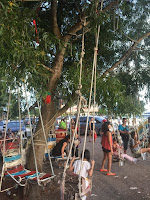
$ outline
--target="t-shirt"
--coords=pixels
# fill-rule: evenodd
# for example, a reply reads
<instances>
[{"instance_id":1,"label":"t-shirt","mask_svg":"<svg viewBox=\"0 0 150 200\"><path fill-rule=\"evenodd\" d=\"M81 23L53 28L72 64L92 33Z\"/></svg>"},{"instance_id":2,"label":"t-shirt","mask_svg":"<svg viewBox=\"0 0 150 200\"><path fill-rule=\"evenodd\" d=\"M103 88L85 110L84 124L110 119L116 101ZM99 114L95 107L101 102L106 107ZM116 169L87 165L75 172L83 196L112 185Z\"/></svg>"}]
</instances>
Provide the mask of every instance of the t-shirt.
<instances>
[{"instance_id":1,"label":"t-shirt","mask_svg":"<svg viewBox=\"0 0 150 200\"><path fill-rule=\"evenodd\" d=\"M118 130L125 131L129 131L128 126L124 127L120 124L118 127Z\"/></svg>"},{"instance_id":2,"label":"t-shirt","mask_svg":"<svg viewBox=\"0 0 150 200\"><path fill-rule=\"evenodd\" d=\"M76 160L73 165L74 169L74 173L79 175L84 178L87 178L88 174L88 170L92 167L91 166L90 162L86 161L83 161L83 164L82 161L80 160ZM80 170L81 162L82 164L82 166Z\"/></svg>"},{"instance_id":3,"label":"t-shirt","mask_svg":"<svg viewBox=\"0 0 150 200\"><path fill-rule=\"evenodd\" d=\"M61 156L61 152L64 142L65 142L63 138L62 140L60 140L52 150L52 155L55 156Z\"/></svg>"},{"instance_id":4,"label":"t-shirt","mask_svg":"<svg viewBox=\"0 0 150 200\"><path fill-rule=\"evenodd\" d=\"M102 142L101 143L103 148L110 150L111 150L109 142L108 137L107 135L103 134L102 138ZM111 140L110 138L111 146L113 142L112 141L112 134L111 136Z\"/></svg>"},{"instance_id":5,"label":"t-shirt","mask_svg":"<svg viewBox=\"0 0 150 200\"><path fill-rule=\"evenodd\" d=\"M66 123L63 121L61 121L59 127L63 129L66 129Z\"/></svg>"}]
</instances>

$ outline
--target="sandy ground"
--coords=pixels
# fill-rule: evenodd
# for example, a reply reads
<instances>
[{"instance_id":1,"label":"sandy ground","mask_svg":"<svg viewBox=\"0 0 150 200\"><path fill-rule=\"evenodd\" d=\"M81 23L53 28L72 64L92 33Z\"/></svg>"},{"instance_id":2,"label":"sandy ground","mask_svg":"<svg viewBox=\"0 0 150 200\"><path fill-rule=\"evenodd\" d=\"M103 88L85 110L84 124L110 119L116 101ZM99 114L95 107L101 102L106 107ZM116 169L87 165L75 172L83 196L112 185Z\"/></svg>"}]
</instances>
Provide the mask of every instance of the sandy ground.
<instances>
[{"instance_id":1,"label":"sandy ground","mask_svg":"<svg viewBox=\"0 0 150 200\"><path fill-rule=\"evenodd\" d=\"M147 160L142 160L142 158L139 158L137 164L132 163L128 161L125 161L125 165L120 167L118 162L114 162L112 165L112 172L116 172L116 176L107 176L105 172L100 172L101 163L103 158L103 154L100 143L101 139L99 136L95 144L95 151L94 155L95 165L93 177L93 187L91 196L87 199L96 200L135 200L150 199L150 153L146 159ZM87 142L86 147L88 149L92 151L92 143ZM130 148L127 152L127 154L131 155Z\"/></svg>"},{"instance_id":2,"label":"sandy ground","mask_svg":"<svg viewBox=\"0 0 150 200\"><path fill-rule=\"evenodd\" d=\"M95 165L93 177L93 186L91 196L88 197L87 200L137 200L150 199L150 154L144 162L141 157L140 159L139 157L137 164L132 163L128 161L125 162L124 166L120 167L118 162L114 162L112 165L112 172L116 172L116 176L107 176L105 172L100 172L101 164L103 157L103 153L101 147L100 140L101 142L101 137L98 137L95 143L94 154ZM0 193L0 200L4 200L9 199L17 200L22 199L21 197L13 196L13 193L9 196L5 194ZM91 155L93 147L92 143L93 142L89 143L87 138L86 149L90 149ZM54 167L54 170L55 174L62 173L63 169L59 170L57 166L56 170ZM80 146L80 149L82 149L83 142L84 138L82 136L82 142ZM131 155L130 149L129 151L128 149L127 154ZM47 164L46 170L48 173L48 166Z\"/></svg>"}]
</instances>

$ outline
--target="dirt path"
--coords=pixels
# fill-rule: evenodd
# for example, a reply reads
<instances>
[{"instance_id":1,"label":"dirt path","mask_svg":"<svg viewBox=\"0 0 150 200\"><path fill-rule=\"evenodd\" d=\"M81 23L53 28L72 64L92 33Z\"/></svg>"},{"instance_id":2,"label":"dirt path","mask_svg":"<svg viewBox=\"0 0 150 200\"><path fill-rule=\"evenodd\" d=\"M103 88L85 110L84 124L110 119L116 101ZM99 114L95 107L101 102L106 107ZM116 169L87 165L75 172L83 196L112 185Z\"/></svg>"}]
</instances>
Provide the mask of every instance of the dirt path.
<instances>
[{"instance_id":1,"label":"dirt path","mask_svg":"<svg viewBox=\"0 0 150 200\"><path fill-rule=\"evenodd\" d=\"M118 162L113 163L112 166L112 171L116 173L116 176L107 176L105 172L100 172L101 162L102 162L103 154L100 143L101 139L99 136L95 144L95 165L93 177L93 187L91 196L87 198L93 200L126 200L134 200L150 199L150 154L144 161L140 158L139 157L137 164L132 163L128 161L125 161L125 165L121 167L120 167ZM90 150L92 153L92 143L87 142L86 148ZM131 154L130 150L129 149L126 153Z\"/></svg>"},{"instance_id":2,"label":"dirt path","mask_svg":"<svg viewBox=\"0 0 150 200\"><path fill-rule=\"evenodd\" d=\"M132 163L128 161L126 161L124 166L120 167L118 162L113 163L112 167L112 171L116 173L116 176L107 176L105 172L100 172L101 162L102 162L103 154L100 143L102 137L98 137L96 142L95 145L95 165L93 177L93 187L92 191L91 196L88 197L87 200L141 200L146 199L146 200L150 199L150 154L147 158L145 162L140 158L137 164ZM14 196L12 192L10 196L5 193L0 193L0 200L4 200L9 199L14 200L18 200L22 199L20 195ZM90 151L92 155L92 141L90 144L87 139L87 141L86 148L90 150ZM59 170L57 166L57 169L54 169L55 173L55 174L62 173L63 169ZM82 149L83 142L84 138L82 136L82 142L80 146L80 149ZM130 150L128 150L127 154L131 154ZM48 170L49 166L47 165L46 169ZM47 198L47 200L49 199L51 198Z\"/></svg>"}]
</instances>

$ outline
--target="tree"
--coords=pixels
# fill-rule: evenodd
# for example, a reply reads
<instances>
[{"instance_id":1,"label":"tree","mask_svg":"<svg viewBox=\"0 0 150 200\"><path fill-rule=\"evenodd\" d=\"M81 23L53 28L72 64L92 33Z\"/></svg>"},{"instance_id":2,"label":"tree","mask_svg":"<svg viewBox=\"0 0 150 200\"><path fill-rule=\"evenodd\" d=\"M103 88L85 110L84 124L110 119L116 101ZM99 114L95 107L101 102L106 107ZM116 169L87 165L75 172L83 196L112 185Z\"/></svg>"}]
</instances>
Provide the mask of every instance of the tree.
<instances>
[{"instance_id":1,"label":"tree","mask_svg":"<svg viewBox=\"0 0 150 200\"><path fill-rule=\"evenodd\" d=\"M63 113L77 98L75 92L78 86L79 68L78 61L79 63L81 48L81 40L82 28L86 32L85 41L85 47L84 66L82 76L82 83L83 87L82 92L88 98L92 61L91 53L95 44L96 25L101 24L100 47L98 58L98 68L97 72L100 86L103 90L103 96L99 95L97 99L103 103L107 102L107 106L110 107L110 101L105 93L104 82L111 84L111 77L116 85L116 91L112 96L114 103L111 109L115 110L118 98L118 93L121 93L120 101L124 101L123 97L120 90L122 86L118 87L120 83L112 77L116 77L116 72L107 76L108 72L113 71L119 66L126 70L126 65L121 63L130 56L133 51L141 41L148 42L147 38L150 34L147 30L148 27L145 13L139 10L142 5L147 9L149 8L146 5L147 0L142 1L140 5L136 2L113 0L109 0L101 4L97 0L89 1L68 1L64 0L60 1L54 0L45 3L37 2L18 2L14 3L5 0L1 1L0 36L0 54L1 56L0 61L3 74L8 74L13 81L15 76L16 84L22 85L21 78L27 81L28 90L32 88L41 95L44 92L50 92L51 96L51 100L50 104L42 103L42 113L44 125L46 126L46 133L48 133L50 127L54 122L57 116ZM138 21L142 20L144 27L137 38L137 31L132 32L132 23L136 29L135 22L131 17L138 12ZM39 169L41 170L45 147L41 146L35 146ZM31 170L34 166L34 162L32 150L29 148L30 157L28 157L28 166ZM61 98L67 103L63 108L58 110L58 103ZM44 141L44 139L41 133L34 136L36 140ZM42 130L40 121L37 127L37 131ZM120 26L117 31L115 28L116 21ZM131 34L132 41L126 36ZM110 93L112 93L113 88L110 86ZM146 79L144 84L149 82ZM14 85L9 81L10 86ZM142 70L141 65L138 70ZM45 125L50 121L49 125ZM120 23L117 22L118 18ZM137 59L136 62L140 63ZM8 30L10 34L7 34ZM101 93L97 90L99 94Z\"/></svg>"}]
</instances>

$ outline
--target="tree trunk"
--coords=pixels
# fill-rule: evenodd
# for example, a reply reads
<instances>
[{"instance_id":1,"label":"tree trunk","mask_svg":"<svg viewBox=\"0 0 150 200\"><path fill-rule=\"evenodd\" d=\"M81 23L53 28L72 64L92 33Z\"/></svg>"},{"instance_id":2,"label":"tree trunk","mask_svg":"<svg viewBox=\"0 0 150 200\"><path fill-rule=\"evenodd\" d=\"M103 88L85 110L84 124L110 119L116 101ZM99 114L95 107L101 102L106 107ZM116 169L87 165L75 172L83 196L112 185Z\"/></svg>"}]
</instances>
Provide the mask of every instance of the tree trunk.
<instances>
[{"instance_id":1,"label":"tree trunk","mask_svg":"<svg viewBox=\"0 0 150 200\"><path fill-rule=\"evenodd\" d=\"M51 182L46 184L45 186L43 185L44 186L40 186L37 184L32 184L32 182L27 182L27 184L24 189L24 196L23 200L33 200L31 199L40 200L49 200L47 199L60 200L61 198L61 188L59 183L60 181L56 178L52 180L51 181Z\"/></svg>"},{"instance_id":2,"label":"tree trunk","mask_svg":"<svg viewBox=\"0 0 150 200\"><path fill-rule=\"evenodd\" d=\"M37 127L35 136L34 137L34 145L35 149L36 161L38 165L38 171L41 172L42 172L42 167L45 150L45 145L46 145L43 131L42 128L41 121L39 118L39 122ZM43 123L45 128L45 132L47 136L50 130L51 125L55 122L56 118L52 119L53 117L54 116L56 112L55 107L53 99L49 104L46 104L44 103L41 110ZM27 162L27 169L34 170L35 170L35 163L33 151L33 144L31 144L28 149L27 152L26 158ZM49 123L50 119L51 119L53 120Z\"/></svg>"}]
</instances>

